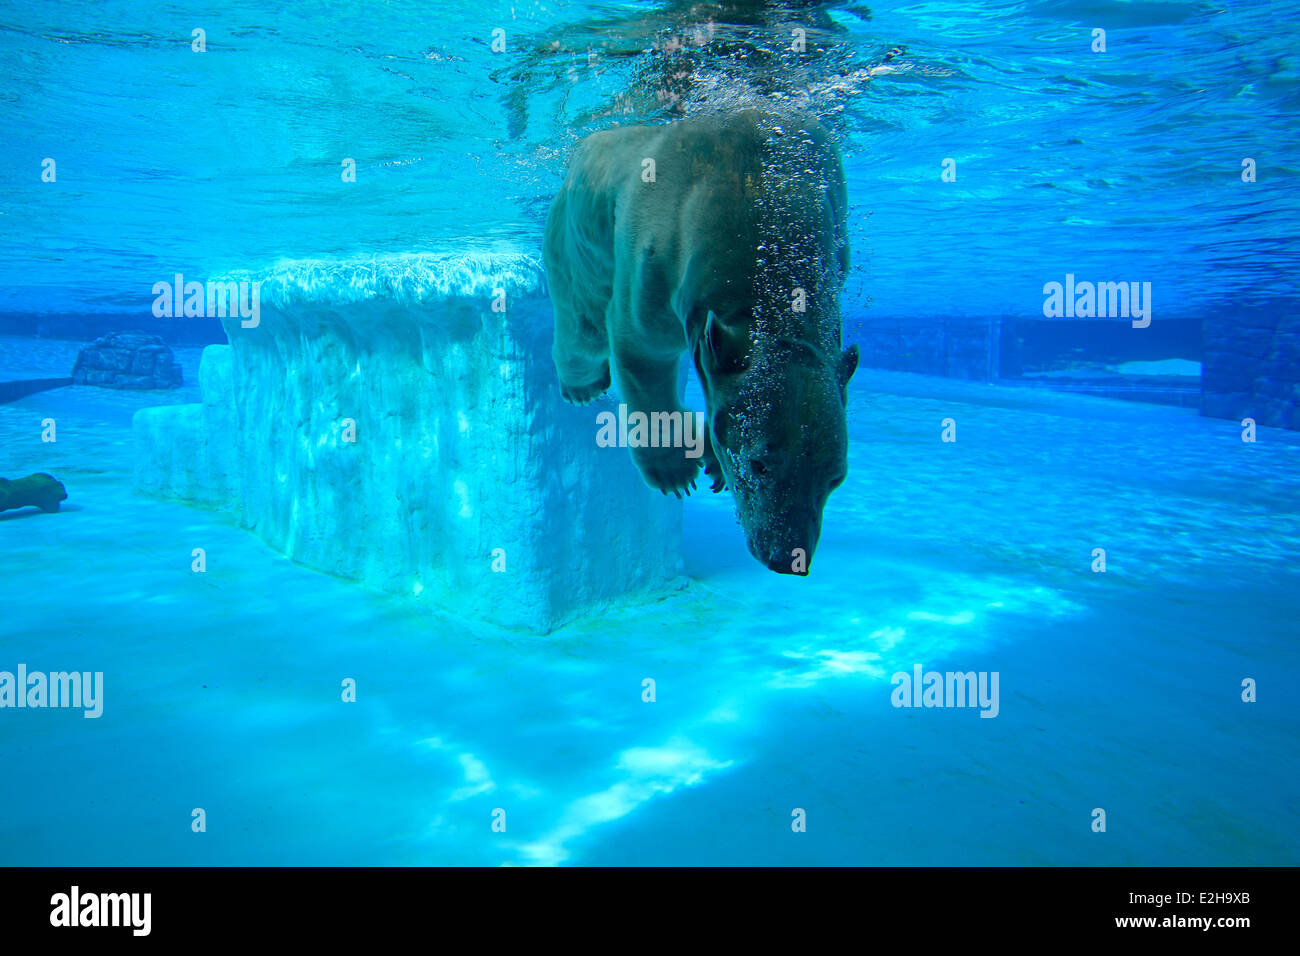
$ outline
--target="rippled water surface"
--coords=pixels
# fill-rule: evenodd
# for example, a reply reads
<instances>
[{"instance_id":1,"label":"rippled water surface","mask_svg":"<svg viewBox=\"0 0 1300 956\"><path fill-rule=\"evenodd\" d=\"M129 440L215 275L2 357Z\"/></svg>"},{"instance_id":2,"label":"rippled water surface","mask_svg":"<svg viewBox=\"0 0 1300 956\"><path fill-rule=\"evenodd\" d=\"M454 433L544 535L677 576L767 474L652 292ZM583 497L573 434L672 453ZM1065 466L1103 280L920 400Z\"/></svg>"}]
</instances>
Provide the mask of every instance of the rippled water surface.
<instances>
[{"instance_id":1,"label":"rippled water surface","mask_svg":"<svg viewBox=\"0 0 1300 956\"><path fill-rule=\"evenodd\" d=\"M1300 5L1293 2L1069 2L806 4L754 13L752 5L486 2L462 5L397 2L238 3L230 5L75 2L5 5L0 11L0 167L7 185L0 214L0 308L138 309L153 282L182 270L194 276L274 262L505 244L533 248L571 143L597 127L767 99L815 111L836 128L848 158L857 268L848 299L850 313L879 308L892 315L1038 313L1042 284L1065 274L1152 281L1161 315L1187 317L1295 290L1294 224L1300 213L1294 133ZM808 29L805 53L791 52L793 26ZM41 183L41 161L56 160L58 183ZM1257 161L1258 182L1241 182L1242 159ZM340 163L356 160L357 183L342 183ZM206 29L207 53L190 50L195 28ZM956 161L956 182L939 181L945 158ZM1106 52L1093 53L1093 29L1105 29ZM504 52L493 52L494 30L504 31Z\"/></svg>"}]
</instances>

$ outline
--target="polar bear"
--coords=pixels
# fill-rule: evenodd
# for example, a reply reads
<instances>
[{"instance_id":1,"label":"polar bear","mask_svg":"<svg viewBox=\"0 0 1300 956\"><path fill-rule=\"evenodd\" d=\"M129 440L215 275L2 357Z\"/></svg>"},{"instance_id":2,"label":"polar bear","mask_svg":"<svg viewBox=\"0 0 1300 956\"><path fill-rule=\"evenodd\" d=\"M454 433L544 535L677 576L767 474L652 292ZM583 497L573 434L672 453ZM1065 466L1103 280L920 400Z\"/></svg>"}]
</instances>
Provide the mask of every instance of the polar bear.
<instances>
[{"instance_id":1,"label":"polar bear","mask_svg":"<svg viewBox=\"0 0 1300 956\"><path fill-rule=\"evenodd\" d=\"M543 252L555 315L553 358L564 399L582 405L596 400L616 381L623 403L644 414L683 412L678 384L681 355L690 352L707 399L707 435L700 458L658 442L630 449L646 483L666 493L690 494L702 463L715 491L730 487L751 554L779 573L806 574L819 537L824 503L847 475L846 387L859 362L857 346L842 351L839 292L848 270L847 198L840 158L826 131L811 118L750 111L694 117L661 126L616 128L589 136L579 144L546 223Z\"/></svg>"}]
</instances>

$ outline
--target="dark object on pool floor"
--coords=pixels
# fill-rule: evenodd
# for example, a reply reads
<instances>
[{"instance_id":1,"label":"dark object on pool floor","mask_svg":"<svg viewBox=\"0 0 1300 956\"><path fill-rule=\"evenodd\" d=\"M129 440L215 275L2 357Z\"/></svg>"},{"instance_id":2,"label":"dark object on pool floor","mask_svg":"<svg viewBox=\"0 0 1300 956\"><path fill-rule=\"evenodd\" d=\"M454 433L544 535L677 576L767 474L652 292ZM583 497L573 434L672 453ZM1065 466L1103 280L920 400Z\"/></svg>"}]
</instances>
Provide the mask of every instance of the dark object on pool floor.
<instances>
[{"instance_id":1,"label":"dark object on pool floor","mask_svg":"<svg viewBox=\"0 0 1300 956\"><path fill-rule=\"evenodd\" d=\"M0 511L35 506L48 513L59 512L60 502L68 498L64 486L50 475L38 472L21 479L11 480L0 478Z\"/></svg>"},{"instance_id":2,"label":"dark object on pool floor","mask_svg":"<svg viewBox=\"0 0 1300 956\"><path fill-rule=\"evenodd\" d=\"M0 404L16 401L31 394L73 384L72 378L68 377L59 378L31 379L0 382Z\"/></svg>"},{"instance_id":3,"label":"dark object on pool floor","mask_svg":"<svg viewBox=\"0 0 1300 956\"><path fill-rule=\"evenodd\" d=\"M137 330L113 333L102 337L82 349L77 358L72 372L73 384L95 385L110 388L141 390L178 388L182 383L182 369L175 361L171 350L160 337Z\"/></svg>"}]
</instances>

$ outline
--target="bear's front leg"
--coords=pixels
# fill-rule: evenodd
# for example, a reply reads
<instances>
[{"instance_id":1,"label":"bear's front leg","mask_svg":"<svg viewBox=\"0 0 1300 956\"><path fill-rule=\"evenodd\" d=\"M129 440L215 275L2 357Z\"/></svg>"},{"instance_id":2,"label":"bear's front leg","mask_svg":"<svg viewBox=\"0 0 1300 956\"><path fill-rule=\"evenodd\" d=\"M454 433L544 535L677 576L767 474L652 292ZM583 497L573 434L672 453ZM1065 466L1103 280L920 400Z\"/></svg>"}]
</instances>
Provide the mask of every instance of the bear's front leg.
<instances>
[{"instance_id":1,"label":"bear's front leg","mask_svg":"<svg viewBox=\"0 0 1300 956\"><path fill-rule=\"evenodd\" d=\"M616 356L615 371L620 393L628 409L629 424L638 411L644 416L646 443L634 446L635 426L629 429L629 447L633 460L647 484L665 494L672 493L680 498L683 492L689 495L693 489L702 463L701 458L688 458L684 441L680 447L655 447L649 444L652 435L662 434L656 426L656 414L675 413L679 420L691 413L683 409L677 398L678 358L665 361L626 359ZM663 429L668 435L674 434L673 429Z\"/></svg>"},{"instance_id":2,"label":"bear's front leg","mask_svg":"<svg viewBox=\"0 0 1300 956\"><path fill-rule=\"evenodd\" d=\"M705 476L712 480L711 489L716 494L726 489L726 479L715 453L712 442L711 427L706 422L704 434L702 458Z\"/></svg>"}]
</instances>

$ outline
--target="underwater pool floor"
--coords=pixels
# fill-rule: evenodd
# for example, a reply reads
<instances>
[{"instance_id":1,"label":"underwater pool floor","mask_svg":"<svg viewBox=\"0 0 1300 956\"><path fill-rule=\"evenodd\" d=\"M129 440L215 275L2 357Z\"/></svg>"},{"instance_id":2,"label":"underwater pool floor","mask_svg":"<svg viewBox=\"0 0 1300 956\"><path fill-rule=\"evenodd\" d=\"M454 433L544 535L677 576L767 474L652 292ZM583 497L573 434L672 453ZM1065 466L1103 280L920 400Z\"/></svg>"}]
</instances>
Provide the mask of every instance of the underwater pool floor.
<instances>
[{"instance_id":1,"label":"underwater pool floor","mask_svg":"<svg viewBox=\"0 0 1300 956\"><path fill-rule=\"evenodd\" d=\"M0 513L0 669L103 671L103 717L52 709L0 710L0 864L150 864L1292 864L1300 862L1296 623L1300 618L1300 435L1265 429L1245 444L1239 426L1181 409L862 370L853 383L851 478L832 498L810 579L773 576L748 557L726 496L692 497L686 508L688 586L536 638L476 625L297 566L218 514L133 492L130 414L144 405L196 400L196 389L135 395L71 386L0 406L0 476L53 472L69 489L63 513ZM999 672L1001 694L996 719L969 708L893 708L891 674L925 670ZM57 420L57 443L40 442L42 419ZM194 547L207 549L207 573L190 571ZM940 442L942 419L956 420L957 442ZM192 809L205 809L207 832L191 832ZM1257 681L1258 702L1241 701L1244 678ZM356 679L357 702L341 701L343 679ZM1092 572L1093 548L1106 549L1106 573ZM1107 832L1092 832L1093 808L1106 810ZM190 383L199 352L179 350ZM806 812L807 832L792 832L794 809ZM643 679L655 680L656 701L642 702Z\"/></svg>"}]
</instances>

